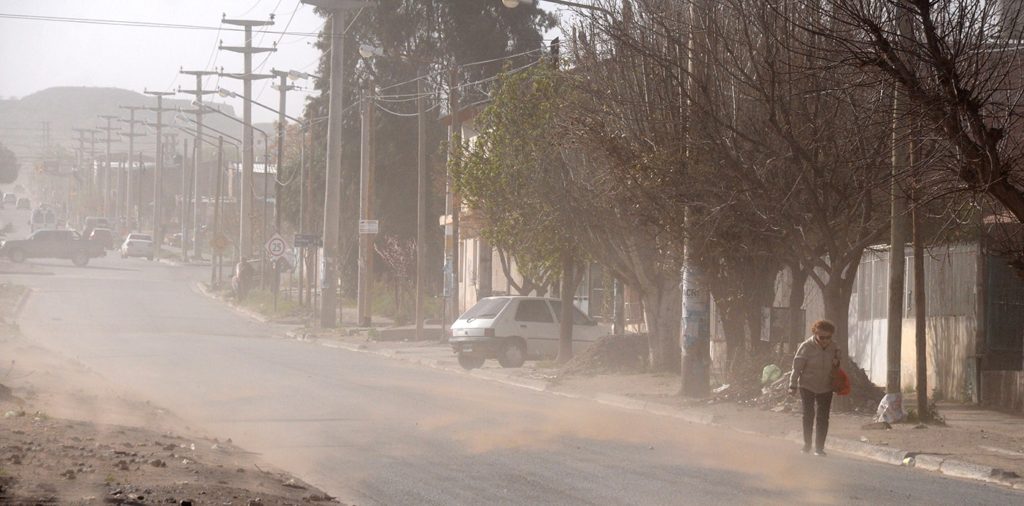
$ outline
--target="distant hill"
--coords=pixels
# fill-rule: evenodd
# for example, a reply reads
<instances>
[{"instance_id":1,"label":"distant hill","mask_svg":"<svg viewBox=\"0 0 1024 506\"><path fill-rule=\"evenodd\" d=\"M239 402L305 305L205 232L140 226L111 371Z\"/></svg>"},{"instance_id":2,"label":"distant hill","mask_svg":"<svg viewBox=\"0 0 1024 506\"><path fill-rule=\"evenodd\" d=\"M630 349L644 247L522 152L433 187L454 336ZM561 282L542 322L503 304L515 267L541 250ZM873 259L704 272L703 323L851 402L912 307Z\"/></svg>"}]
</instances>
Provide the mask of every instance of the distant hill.
<instances>
[{"instance_id":1,"label":"distant hill","mask_svg":"<svg viewBox=\"0 0 1024 506\"><path fill-rule=\"evenodd\" d=\"M54 87L37 92L19 99L0 100L0 140L14 152L25 167L40 159L44 151L46 138L44 124L49 122L50 148L59 147L72 152L78 145L73 128L94 128L105 125L105 120L98 115L115 115L127 119L129 112L118 106L156 106L156 98L130 90L99 87ZM209 126L241 138L241 124L217 114L206 114L205 121ZM171 109L191 109L191 98L187 95L164 98L164 107ZM152 152L155 148L155 131L150 137L137 137L135 151ZM127 138L123 142L114 134L111 153L127 152ZM156 112L136 111L136 119L147 120L155 124ZM106 133L100 131L97 135L96 153L104 153ZM208 102L234 117L234 109L227 105L214 103L207 97ZM169 112L164 115L163 123L173 123L177 112ZM111 126L127 129L127 125L115 123ZM190 114L185 114L189 118L195 118ZM173 133L177 129L167 129ZM183 137L179 134L179 143Z\"/></svg>"}]
</instances>

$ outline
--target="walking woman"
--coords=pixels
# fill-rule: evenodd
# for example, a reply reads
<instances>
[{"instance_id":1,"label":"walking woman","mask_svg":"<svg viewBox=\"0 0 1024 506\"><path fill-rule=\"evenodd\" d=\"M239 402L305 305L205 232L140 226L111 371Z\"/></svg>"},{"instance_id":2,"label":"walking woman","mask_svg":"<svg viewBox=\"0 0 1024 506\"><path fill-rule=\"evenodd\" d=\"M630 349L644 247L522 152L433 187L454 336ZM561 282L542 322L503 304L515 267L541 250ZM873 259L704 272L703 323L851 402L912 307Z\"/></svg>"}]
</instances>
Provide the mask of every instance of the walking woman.
<instances>
[{"instance_id":1,"label":"walking woman","mask_svg":"<svg viewBox=\"0 0 1024 506\"><path fill-rule=\"evenodd\" d=\"M830 410L833 396L833 372L840 367L840 351L832 339L835 329L832 322L825 320L817 320L811 326L812 335L799 346L795 355L790 383L790 395L795 395L798 390L802 401L803 417L804 453L811 453L812 431L816 426L814 454L818 456L825 456L825 442L828 431Z\"/></svg>"}]
</instances>

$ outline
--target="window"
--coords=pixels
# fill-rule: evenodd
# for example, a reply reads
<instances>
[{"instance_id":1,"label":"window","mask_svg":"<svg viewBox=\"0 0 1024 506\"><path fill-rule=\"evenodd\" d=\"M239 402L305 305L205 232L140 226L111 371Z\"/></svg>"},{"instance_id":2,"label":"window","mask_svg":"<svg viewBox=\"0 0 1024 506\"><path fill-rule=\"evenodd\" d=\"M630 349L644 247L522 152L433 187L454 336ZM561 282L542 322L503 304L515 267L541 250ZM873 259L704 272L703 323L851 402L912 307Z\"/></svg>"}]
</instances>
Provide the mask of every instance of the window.
<instances>
[{"instance_id":1,"label":"window","mask_svg":"<svg viewBox=\"0 0 1024 506\"><path fill-rule=\"evenodd\" d=\"M551 312L546 302L542 300L521 300L516 311L515 320L522 322L549 323L554 322Z\"/></svg>"},{"instance_id":2,"label":"window","mask_svg":"<svg viewBox=\"0 0 1024 506\"><path fill-rule=\"evenodd\" d=\"M578 308L573 305L573 325L591 325L591 320ZM561 301L551 301L552 308L556 317L560 317L561 313Z\"/></svg>"}]
</instances>

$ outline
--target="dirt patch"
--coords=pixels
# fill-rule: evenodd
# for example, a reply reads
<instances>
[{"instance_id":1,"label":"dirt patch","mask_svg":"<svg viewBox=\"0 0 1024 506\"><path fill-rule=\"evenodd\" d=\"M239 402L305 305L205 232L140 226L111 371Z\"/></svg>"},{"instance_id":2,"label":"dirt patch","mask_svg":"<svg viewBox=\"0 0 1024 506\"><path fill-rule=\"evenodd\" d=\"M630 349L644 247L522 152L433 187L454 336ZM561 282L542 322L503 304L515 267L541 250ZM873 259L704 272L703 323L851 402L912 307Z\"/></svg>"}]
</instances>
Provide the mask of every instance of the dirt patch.
<instances>
[{"instance_id":1,"label":"dirt patch","mask_svg":"<svg viewBox=\"0 0 1024 506\"><path fill-rule=\"evenodd\" d=\"M577 355L562 368L559 374L568 376L579 375L619 374L641 373L647 371L648 339L646 334L610 335L600 339L583 352Z\"/></svg>"},{"instance_id":2,"label":"dirt patch","mask_svg":"<svg viewBox=\"0 0 1024 506\"><path fill-rule=\"evenodd\" d=\"M259 456L235 446L228 440L196 436L184 421L169 412L118 389L96 373L75 360L30 342L17 332L17 326L0 324L0 453L0 504L300 504L334 502L324 492L260 462ZM0 301L11 297L10 285L0 288ZM0 306L0 317L10 317L7 306Z\"/></svg>"},{"instance_id":3,"label":"dirt patch","mask_svg":"<svg viewBox=\"0 0 1024 506\"><path fill-rule=\"evenodd\" d=\"M138 428L50 418L42 413L28 414L14 404L3 404L4 416L0 421L2 436L0 447L0 504L72 504L95 503L118 504L295 504L332 501L324 493L286 474L261 469L252 455L226 441L198 439Z\"/></svg>"}]
</instances>

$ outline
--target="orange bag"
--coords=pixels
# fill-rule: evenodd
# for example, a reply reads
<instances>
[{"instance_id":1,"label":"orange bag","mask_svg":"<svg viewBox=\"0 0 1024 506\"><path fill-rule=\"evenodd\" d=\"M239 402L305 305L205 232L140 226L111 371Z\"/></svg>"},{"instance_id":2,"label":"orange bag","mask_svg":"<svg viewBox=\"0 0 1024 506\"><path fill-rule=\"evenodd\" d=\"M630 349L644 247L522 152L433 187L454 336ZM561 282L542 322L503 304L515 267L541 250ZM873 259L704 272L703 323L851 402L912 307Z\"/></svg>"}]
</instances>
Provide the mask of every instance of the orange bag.
<instances>
[{"instance_id":1,"label":"orange bag","mask_svg":"<svg viewBox=\"0 0 1024 506\"><path fill-rule=\"evenodd\" d=\"M833 392L841 396L845 396L851 394L852 386L849 377L839 365L839 353L837 348L836 353L835 361L832 373L832 388Z\"/></svg>"},{"instance_id":2,"label":"orange bag","mask_svg":"<svg viewBox=\"0 0 1024 506\"><path fill-rule=\"evenodd\" d=\"M840 396L845 396L850 394L852 389L851 383L848 376L842 368L836 368L833 372L832 385L833 391Z\"/></svg>"}]
</instances>

